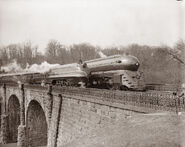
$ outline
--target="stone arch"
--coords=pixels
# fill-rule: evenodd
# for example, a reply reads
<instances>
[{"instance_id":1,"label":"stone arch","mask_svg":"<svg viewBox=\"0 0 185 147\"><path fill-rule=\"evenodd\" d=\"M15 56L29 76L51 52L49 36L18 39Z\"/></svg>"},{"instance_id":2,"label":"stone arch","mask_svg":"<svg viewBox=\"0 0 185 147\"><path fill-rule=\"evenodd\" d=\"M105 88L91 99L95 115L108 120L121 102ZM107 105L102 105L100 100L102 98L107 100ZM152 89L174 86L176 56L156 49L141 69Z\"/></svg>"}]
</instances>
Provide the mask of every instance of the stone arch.
<instances>
[{"instance_id":1,"label":"stone arch","mask_svg":"<svg viewBox=\"0 0 185 147\"><path fill-rule=\"evenodd\" d=\"M42 108L45 114L46 118L47 124L49 124L49 119L48 114L49 116L47 106L47 98L45 97L41 97L37 95L34 94L36 93L32 93L32 96L26 98L25 105L25 111L26 113L29 106L30 102L34 100L35 101L37 101Z\"/></svg>"},{"instance_id":2,"label":"stone arch","mask_svg":"<svg viewBox=\"0 0 185 147\"><path fill-rule=\"evenodd\" d=\"M11 95L8 101L7 107L8 117L8 124L7 122L8 128L7 126L8 131L7 129L8 135L8 142L14 143L17 142L18 131L18 127L20 124L20 105L19 100L16 95Z\"/></svg>"},{"instance_id":3,"label":"stone arch","mask_svg":"<svg viewBox=\"0 0 185 147\"><path fill-rule=\"evenodd\" d=\"M26 122L27 130L26 128L27 140L28 146L32 147L41 146L46 146L47 144L47 139L48 125L47 123L45 114L43 109L39 103L39 102L35 100L31 100L29 104L28 103Z\"/></svg>"}]
</instances>

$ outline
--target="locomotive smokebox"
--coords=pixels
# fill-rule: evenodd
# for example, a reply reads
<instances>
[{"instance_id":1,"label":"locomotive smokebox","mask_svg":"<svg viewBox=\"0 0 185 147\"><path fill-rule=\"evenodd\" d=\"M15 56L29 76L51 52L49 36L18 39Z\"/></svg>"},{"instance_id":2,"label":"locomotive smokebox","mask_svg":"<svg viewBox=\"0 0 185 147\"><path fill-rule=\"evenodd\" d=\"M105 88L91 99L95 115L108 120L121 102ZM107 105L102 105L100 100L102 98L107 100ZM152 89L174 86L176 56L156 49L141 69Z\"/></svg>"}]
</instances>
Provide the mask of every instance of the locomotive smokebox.
<instances>
[{"instance_id":1,"label":"locomotive smokebox","mask_svg":"<svg viewBox=\"0 0 185 147\"><path fill-rule=\"evenodd\" d=\"M137 71L139 67L140 64L138 59L136 57L129 55L115 55L113 56L112 56L96 59L88 61L85 61L86 66L87 64L88 69L91 73L94 72L106 71L115 70L126 70Z\"/></svg>"}]
</instances>

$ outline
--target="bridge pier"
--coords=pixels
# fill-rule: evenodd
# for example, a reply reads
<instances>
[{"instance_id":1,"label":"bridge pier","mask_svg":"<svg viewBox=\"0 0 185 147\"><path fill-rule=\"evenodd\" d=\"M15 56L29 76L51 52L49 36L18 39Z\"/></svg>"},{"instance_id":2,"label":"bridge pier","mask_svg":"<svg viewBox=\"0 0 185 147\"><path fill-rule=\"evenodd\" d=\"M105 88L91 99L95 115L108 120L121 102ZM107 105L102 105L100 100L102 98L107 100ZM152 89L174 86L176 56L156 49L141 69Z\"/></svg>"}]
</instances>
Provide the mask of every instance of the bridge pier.
<instances>
[{"instance_id":1,"label":"bridge pier","mask_svg":"<svg viewBox=\"0 0 185 147\"><path fill-rule=\"evenodd\" d=\"M20 86L21 94L20 109L20 124L18 128L18 137L17 142L18 140L17 145L19 147L25 147L27 146L26 141L26 132L25 117L25 97L24 84L21 84Z\"/></svg>"},{"instance_id":2,"label":"bridge pier","mask_svg":"<svg viewBox=\"0 0 185 147\"><path fill-rule=\"evenodd\" d=\"M51 138L49 134L51 133L52 132L51 127L51 123L52 111L53 99L52 88L51 84L48 88L47 96L46 101L46 108L48 112L48 116L47 116L49 121L48 124L48 135L49 135L47 141L47 146L49 147L53 146L49 143L51 142Z\"/></svg>"},{"instance_id":3,"label":"bridge pier","mask_svg":"<svg viewBox=\"0 0 185 147\"><path fill-rule=\"evenodd\" d=\"M51 115L53 115L52 118L56 120L54 120L50 121L50 125L48 129L48 136L47 147L57 147L57 142L59 131L59 126L61 114L62 108L62 103L63 99L61 94L59 94L58 97L58 102L57 104L58 106L55 113L53 114Z\"/></svg>"},{"instance_id":4,"label":"bridge pier","mask_svg":"<svg viewBox=\"0 0 185 147\"><path fill-rule=\"evenodd\" d=\"M4 144L6 144L8 141L8 130L7 132L8 126L7 127L8 123L8 115L4 114L2 115L1 116L1 140L2 138L1 142Z\"/></svg>"},{"instance_id":5,"label":"bridge pier","mask_svg":"<svg viewBox=\"0 0 185 147\"><path fill-rule=\"evenodd\" d=\"M6 112L6 84L3 84L3 97L2 106L1 113L2 111L1 120L1 135L2 143L5 144L8 142L8 134L7 130L8 126L7 127L8 123L8 116Z\"/></svg>"},{"instance_id":6,"label":"bridge pier","mask_svg":"<svg viewBox=\"0 0 185 147\"><path fill-rule=\"evenodd\" d=\"M47 116L49 120L49 123L51 121L52 111L53 97L52 91L52 87L51 84L48 88L48 90L46 102L46 107L48 111L48 116Z\"/></svg>"},{"instance_id":7,"label":"bridge pier","mask_svg":"<svg viewBox=\"0 0 185 147\"><path fill-rule=\"evenodd\" d=\"M18 138L17 147L27 147L26 138L26 125L21 125L23 124L19 125L18 130Z\"/></svg>"},{"instance_id":8,"label":"bridge pier","mask_svg":"<svg viewBox=\"0 0 185 147\"><path fill-rule=\"evenodd\" d=\"M21 89L21 95L20 108L20 123L21 125L25 125L25 97L24 84L21 84L20 91Z\"/></svg>"},{"instance_id":9,"label":"bridge pier","mask_svg":"<svg viewBox=\"0 0 185 147\"><path fill-rule=\"evenodd\" d=\"M3 84L3 108L4 108L2 113L6 114L6 84Z\"/></svg>"}]
</instances>

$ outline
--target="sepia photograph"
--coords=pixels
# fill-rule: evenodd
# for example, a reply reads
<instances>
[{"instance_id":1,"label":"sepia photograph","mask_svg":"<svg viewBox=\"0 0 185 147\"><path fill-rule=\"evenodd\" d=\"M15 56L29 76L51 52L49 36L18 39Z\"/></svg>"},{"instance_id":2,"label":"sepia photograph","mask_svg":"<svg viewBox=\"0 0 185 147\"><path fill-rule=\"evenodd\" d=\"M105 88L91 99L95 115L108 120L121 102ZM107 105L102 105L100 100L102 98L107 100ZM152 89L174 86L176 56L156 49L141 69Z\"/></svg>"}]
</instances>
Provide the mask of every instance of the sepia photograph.
<instances>
[{"instance_id":1,"label":"sepia photograph","mask_svg":"<svg viewBox=\"0 0 185 147\"><path fill-rule=\"evenodd\" d=\"M185 0L180 0L0 0L0 147L185 147Z\"/></svg>"}]
</instances>

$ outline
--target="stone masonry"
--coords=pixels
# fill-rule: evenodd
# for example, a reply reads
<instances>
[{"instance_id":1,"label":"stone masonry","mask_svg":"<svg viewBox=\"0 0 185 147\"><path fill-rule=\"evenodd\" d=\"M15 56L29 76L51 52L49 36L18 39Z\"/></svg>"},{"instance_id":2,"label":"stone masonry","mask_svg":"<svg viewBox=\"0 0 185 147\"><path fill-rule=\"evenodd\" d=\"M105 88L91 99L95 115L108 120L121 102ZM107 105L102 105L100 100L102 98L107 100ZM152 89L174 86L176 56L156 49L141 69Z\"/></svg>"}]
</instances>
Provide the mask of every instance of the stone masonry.
<instances>
[{"instance_id":1,"label":"stone masonry","mask_svg":"<svg viewBox=\"0 0 185 147\"><path fill-rule=\"evenodd\" d=\"M52 87L46 87L26 85L7 85L3 84L0 89L0 97L2 98L1 105L1 142L5 144L9 142L8 136L14 135L8 128L11 122L15 120L20 119L16 125L17 129L17 140L11 140L18 143L18 147L33 147L37 146L58 147L66 144L72 141L89 133L93 130L104 126L108 124L114 124L114 122L120 119L126 118L131 115L136 115L140 113L146 113L156 110L152 107L142 109L134 103L131 108L128 103L116 101L110 96L103 97L107 94L105 93L102 95L92 95L81 93L78 89L72 92L58 88ZM20 110L20 113L10 113L10 110ZM12 100L19 102L17 105L9 105L13 102ZM15 114L17 116L12 117L11 114ZM15 98L11 99L12 95ZM149 103L145 105L150 106Z\"/></svg>"}]
</instances>

